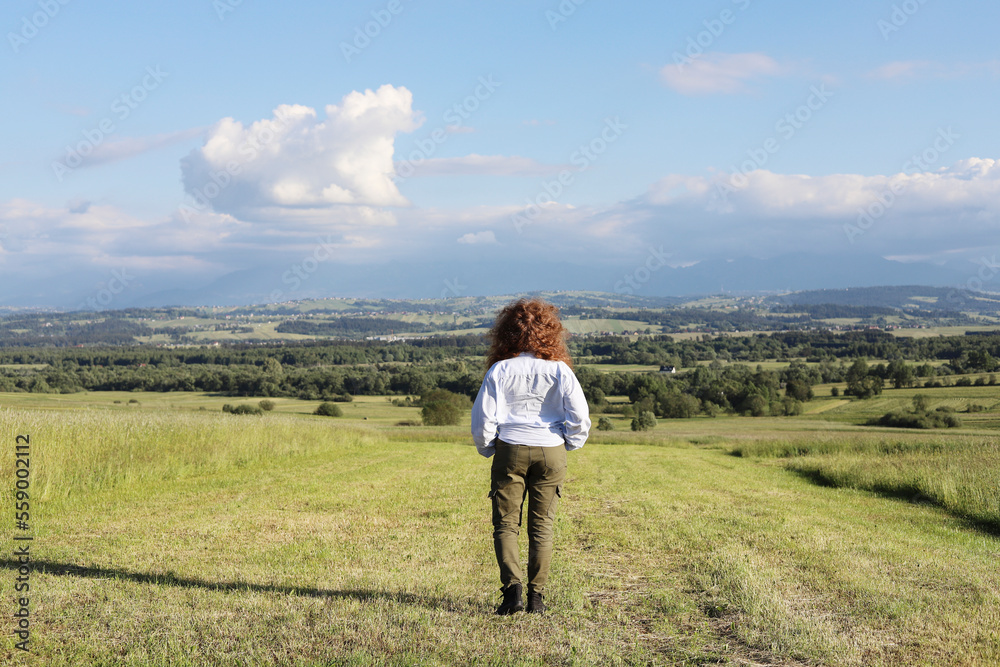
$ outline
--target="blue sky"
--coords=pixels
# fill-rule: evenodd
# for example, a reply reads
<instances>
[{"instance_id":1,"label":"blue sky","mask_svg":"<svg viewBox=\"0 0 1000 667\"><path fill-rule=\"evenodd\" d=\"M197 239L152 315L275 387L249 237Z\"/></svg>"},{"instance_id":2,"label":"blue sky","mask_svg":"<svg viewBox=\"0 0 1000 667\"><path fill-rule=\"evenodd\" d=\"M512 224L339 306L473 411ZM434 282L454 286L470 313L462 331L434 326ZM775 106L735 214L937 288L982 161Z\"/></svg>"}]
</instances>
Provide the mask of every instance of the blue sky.
<instances>
[{"instance_id":1,"label":"blue sky","mask_svg":"<svg viewBox=\"0 0 1000 667\"><path fill-rule=\"evenodd\" d=\"M995 119L1000 61L994 39L1000 7L984 0L809 3L773 0L608 3L597 0L486 3L404 0L346 3L203 0L133 4L72 0L15 0L0 9L5 41L0 79L7 103L0 108L4 139L0 162L0 301L58 305L113 291L110 308L171 287L198 289L240 271L265 276L255 294L264 301L333 292L438 297L439 286L454 278L470 292L552 288L555 275L609 275L580 287L613 289L612 278L643 264L653 248L676 267L710 259L765 258L795 251L941 262L970 274L995 252L1000 201L1000 138ZM515 266L533 280L503 281L502 271ZM393 289L389 274L408 284Z\"/></svg>"}]
</instances>

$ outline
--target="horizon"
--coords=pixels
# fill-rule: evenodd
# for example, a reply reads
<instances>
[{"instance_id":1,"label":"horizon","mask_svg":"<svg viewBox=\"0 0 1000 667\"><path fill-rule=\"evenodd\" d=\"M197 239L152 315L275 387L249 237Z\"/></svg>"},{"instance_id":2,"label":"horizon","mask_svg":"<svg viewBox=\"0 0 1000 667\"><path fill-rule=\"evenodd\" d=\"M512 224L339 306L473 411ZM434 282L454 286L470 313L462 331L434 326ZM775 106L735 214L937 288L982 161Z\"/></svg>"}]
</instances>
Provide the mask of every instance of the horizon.
<instances>
[{"instance_id":1,"label":"horizon","mask_svg":"<svg viewBox=\"0 0 1000 667\"><path fill-rule=\"evenodd\" d=\"M434 312L463 312L468 308L479 308L485 305L499 307L519 298L539 298L563 309L644 311L707 310L747 309L767 312L775 306L801 305L806 307L827 306L855 308L862 307L873 299L881 303L894 302L887 308L901 312L905 310L904 302L923 311L923 316L931 316L935 310L958 313L969 308L975 310L985 305L993 306L992 300L1000 298L1000 292L976 291L958 288L911 284L907 285L879 285L803 290L724 291L682 295L638 295L587 290L538 290L491 294L470 294L423 298L405 298L346 296L321 296L266 303L209 303L198 305L172 304L82 309L0 305L0 319L26 314L45 315L107 315L147 310L157 312L175 310L189 310L193 312L250 310L260 308L262 317L270 309L305 306L312 303L328 301L340 302L355 306L359 303L379 306L401 304L439 304L443 310ZM367 310L344 311L332 317L365 315ZM699 303L705 300L721 299L730 302L726 305ZM310 309L297 312L301 316L327 312ZM781 301L793 297L798 300ZM844 298L849 294L856 298ZM384 312L377 309L370 312Z\"/></svg>"}]
</instances>

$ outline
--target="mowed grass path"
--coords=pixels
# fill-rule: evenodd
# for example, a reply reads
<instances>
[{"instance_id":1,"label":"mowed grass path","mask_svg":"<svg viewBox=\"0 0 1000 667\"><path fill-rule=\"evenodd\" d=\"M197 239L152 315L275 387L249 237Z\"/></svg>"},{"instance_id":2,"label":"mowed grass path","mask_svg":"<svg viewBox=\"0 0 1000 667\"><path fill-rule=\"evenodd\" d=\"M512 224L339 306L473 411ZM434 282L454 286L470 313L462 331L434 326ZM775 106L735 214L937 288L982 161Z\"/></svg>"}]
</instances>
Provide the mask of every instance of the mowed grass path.
<instances>
[{"instance_id":1,"label":"mowed grass path","mask_svg":"<svg viewBox=\"0 0 1000 667\"><path fill-rule=\"evenodd\" d=\"M208 456L209 465L191 465L200 451L175 453L185 463L149 461L156 473L66 494L52 484L47 500L34 503L36 571L32 573L32 655L17 655L7 632L0 647L2 660L52 665L424 664L545 665L671 664L988 665L1000 662L1000 574L997 567L998 540L937 509L859 492L818 487L776 464L730 457L721 442L703 446L654 434L608 433L569 456L569 475L557 525L557 548L545 616L493 617L499 597L487 497L489 463L465 443L464 428L365 432L288 415L247 418L213 415L165 415L128 432L141 451L223 424L241 444L218 442L216 447L253 447L254 455ZM36 422L32 451L53 447L32 411L0 413L11 446L19 421ZM0 576L13 580L13 564L6 559ZM12 535L9 515L0 525Z\"/></svg>"}]
</instances>

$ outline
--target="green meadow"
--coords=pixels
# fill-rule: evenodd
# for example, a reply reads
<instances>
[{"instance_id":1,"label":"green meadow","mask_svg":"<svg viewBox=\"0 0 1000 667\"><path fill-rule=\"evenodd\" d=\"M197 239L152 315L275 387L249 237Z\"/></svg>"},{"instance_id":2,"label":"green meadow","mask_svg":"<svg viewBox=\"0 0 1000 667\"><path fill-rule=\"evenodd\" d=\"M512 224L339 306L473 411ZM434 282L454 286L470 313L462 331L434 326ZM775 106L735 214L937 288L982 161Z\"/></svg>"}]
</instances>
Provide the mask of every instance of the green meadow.
<instances>
[{"instance_id":1,"label":"green meadow","mask_svg":"<svg viewBox=\"0 0 1000 667\"><path fill-rule=\"evenodd\" d=\"M13 633L5 629L0 651L3 664L88 665L993 665L1000 663L1000 445L995 430L996 387L951 387L926 390L891 390L870 401L818 398L801 417L661 420L653 431L633 433L622 416L569 457L569 476L557 519L556 552L544 616L495 617L500 598L487 500L489 463L469 444L468 427L403 426L419 420L419 409L393 406L385 397L361 397L344 404L341 419L312 416L318 402L277 399L275 410L256 417L224 414L220 406L259 401L191 393L0 394L2 530L9 538L19 534L13 514L15 436L30 433L31 506L30 651L17 650ZM905 404L919 391L935 405L983 404L986 411L965 415L960 429L917 431L862 426L867 417ZM8 550L0 574L8 606L18 565Z\"/></svg>"}]
</instances>

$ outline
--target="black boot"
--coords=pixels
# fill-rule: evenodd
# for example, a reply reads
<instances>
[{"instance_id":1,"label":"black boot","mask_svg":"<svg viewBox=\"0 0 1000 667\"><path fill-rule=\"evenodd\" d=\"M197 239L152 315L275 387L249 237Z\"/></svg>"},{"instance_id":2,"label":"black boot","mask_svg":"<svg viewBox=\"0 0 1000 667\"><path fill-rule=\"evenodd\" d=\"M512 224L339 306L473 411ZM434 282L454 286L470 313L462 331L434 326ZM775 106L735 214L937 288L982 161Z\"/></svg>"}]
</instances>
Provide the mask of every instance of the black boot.
<instances>
[{"instance_id":1,"label":"black boot","mask_svg":"<svg viewBox=\"0 0 1000 667\"><path fill-rule=\"evenodd\" d=\"M544 613L545 607L542 593L533 590L529 588L528 594L527 613L535 613L540 614Z\"/></svg>"},{"instance_id":2,"label":"black boot","mask_svg":"<svg viewBox=\"0 0 1000 667\"><path fill-rule=\"evenodd\" d=\"M508 585L505 589L501 589L504 597L502 603L496 611L496 615L511 615L524 609L524 604L522 600L522 584L518 583Z\"/></svg>"}]
</instances>

